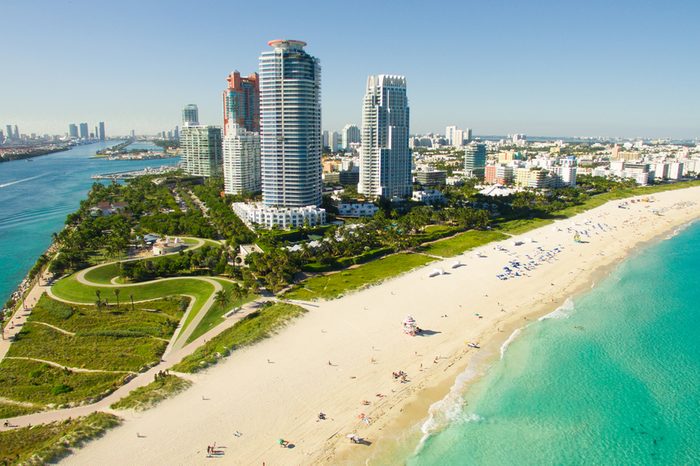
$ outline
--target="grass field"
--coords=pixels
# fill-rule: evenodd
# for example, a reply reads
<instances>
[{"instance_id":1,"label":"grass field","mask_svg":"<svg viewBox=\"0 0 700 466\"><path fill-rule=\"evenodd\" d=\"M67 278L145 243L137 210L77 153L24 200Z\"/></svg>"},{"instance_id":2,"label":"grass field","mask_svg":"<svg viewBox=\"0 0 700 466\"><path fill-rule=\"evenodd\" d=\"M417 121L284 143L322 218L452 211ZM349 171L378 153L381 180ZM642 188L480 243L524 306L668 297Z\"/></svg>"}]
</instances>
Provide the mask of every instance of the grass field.
<instances>
[{"instance_id":1,"label":"grass field","mask_svg":"<svg viewBox=\"0 0 700 466\"><path fill-rule=\"evenodd\" d=\"M85 279L91 282L102 284L111 284L111 280L119 275L119 263L109 263L91 270L85 274Z\"/></svg>"},{"instance_id":2,"label":"grass field","mask_svg":"<svg viewBox=\"0 0 700 466\"><path fill-rule=\"evenodd\" d=\"M172 371L183 372L196 372L214 364L220 359L228 355L234 349L249 345L268 337L290 320L303 314L307 311L302 307L287 303L275 303L250 314L230 328L217 335L173 367Z\"/></svg>"},{"instance_id":3,"label":"grass field","mask_svg":"<svg viewBox=\"0 0 700 466\"><path fill-rule=\"evenodd\" d=\"M302 300L329 299L338 298L347 292L359 289L366 286L375 284L387 278L394 276L435 260L425 255L400 253L385 257L354 268L331 274L315 276L303 282L288 292L284 294L284 298Z\"/></svg>"},{"instance_id":4,"label":"grass field","mask_svg":"<svg viewBox=\"0 0 700 466\"><path fill-rule=\"evenodd\" d=\"M114 415L103 413L95 413L88 416L59 422L7 430L0 433L0 464L6 465L13 464L27 464L36 465L54 463L71 452L72 448L79 447L91 440L102 436L107 430L116 426L120 423L120 419Z\"/></svg>"},{"instance_id":5,"label":"grass field","mask_svg":"<svg viewBox=\"0 0 700 466\"><path fill-rule=\"evenodd\" d=\"M42 406L28 405L24 405L13 403L0 402L0 418L4 418L4 419L23 415L33 413L42 408Z\"/></svg>"},{"instance_id":6,"label":"grass field","mask_svg":"<svg viewBox=\"0 0 700 466\"><path fill-rule=\"evenodd\" d=\"M508 237L500 232L492 230L470 230L446 239L437 241L427 245L422 248L421 252L442 257L451 257L462 253L466 251L493 241L499 241Z\"/></svg>"},{"instance_id":7,"label":"grass field","mask_svg":"<svg viewBox=\"0 0 700 466\"><path fill-rule=\"evenodd\" d=\"M125 397L110 406L113 409L133 409L139 411L147 410L167 398L183 391L190 387L192 383L188 380L183 379L174 375L166 375L143 387L138 388L130 393Z\"/></svg>"},{"instance_id":8,"label":"grass field","mask_svg":"<svg viewBox=\"0 0 700 466\"><path fill-rule=\"evenodd\" d=\"M50 405L60 405L100 398L122 385L128 374L124 372L76 372L31 360L11 358L33 358L53 362L62 366L93 370L116 371L138 371L159 361L162 354L183 313L183 303L177 298L156 300L136 305L131 309L130 303L125 303L117 310L115 305L98 310L95 306L65 304L43 296L8 351L7 357L0 364L0 396L14 401L36 403L31 408L5 403L0 407L3 411L24 414L28 411L39 411ZM62 332L43 324L58 327Z\"/></svg>"},{"instance_id":9,"label":"grass field","mask_svg":"<svg viewBox=\"0 0 700 466\"><path fill-rule=\"evenodd\" d=\"M23 360L4 359L0 364L0 396L17 401L35 403L35 408L31 412L40 411L47 407L55 407L71 403L102 398L123 384L126 374L121 373L81 373L68 371L41 363Z\"/></svg>"}]
</instances>

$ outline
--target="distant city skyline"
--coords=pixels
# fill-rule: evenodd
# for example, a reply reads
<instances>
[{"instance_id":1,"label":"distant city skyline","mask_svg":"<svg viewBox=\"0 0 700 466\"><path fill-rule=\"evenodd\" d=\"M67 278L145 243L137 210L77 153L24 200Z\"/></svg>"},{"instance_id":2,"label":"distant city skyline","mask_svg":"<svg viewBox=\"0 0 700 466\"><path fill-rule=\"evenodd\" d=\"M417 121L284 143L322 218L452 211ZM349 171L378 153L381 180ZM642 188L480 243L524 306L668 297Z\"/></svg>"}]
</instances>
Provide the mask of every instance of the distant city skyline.
<instances>
[{"instance_id":1,"label":"distant city skyline","mask_svg":"<svg viewBox=\"0 0 700 466\"><path fill-rule=\"evenodd\" d=\"M322 101L324 130L339 131L347 124L361 124L360 108L368 74L401 74L410 86L411 133L441 133L449 125L473 129L475 135L525 134L544 136L636 137L690 139L700 137L700 96L696 84L700 63L694 58L700 35L695 23L700 14L700 3L681 1L639 3L633 1L576 3L562 2L444 2L429 15L425 2L380 3L361 1L352 8L312 0L301 5L275 1L273 5L239 4L217 1L204 8L182 1L123 2L99 5L82 0L67 3L42 0L3 4L4 34L14 45L5 49L5 61L12 64L11 72L0 74L0 123L18 125L26 133L65 134L70 122L107 121L109 135L154 134L180 124L182 107L190 102L199 105L201 123L222 126L221 88L230 72L256 70L258 53L272 37L295 38L309 43L309 53L319 58L324 70ZM363 16L370 5L375 15L391 17L396 28L378 29ZM103 35L104 18L122 17L119 34ZM250 18L231 29L228 22L233 15ZM35 92L45 86L50 76L52 93ZM334 21L317 21L321 12ZM69 50L85 50L73 55Z\"/></svg>"}]
</instances>

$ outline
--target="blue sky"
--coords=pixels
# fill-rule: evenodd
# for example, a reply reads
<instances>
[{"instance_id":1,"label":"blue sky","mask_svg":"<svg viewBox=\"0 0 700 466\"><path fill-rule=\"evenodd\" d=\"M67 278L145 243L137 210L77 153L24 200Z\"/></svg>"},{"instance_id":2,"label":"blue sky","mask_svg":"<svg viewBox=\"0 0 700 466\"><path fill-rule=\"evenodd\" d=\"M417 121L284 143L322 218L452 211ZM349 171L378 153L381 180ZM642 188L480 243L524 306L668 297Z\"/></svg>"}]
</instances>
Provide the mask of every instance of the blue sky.
<instances>
[{"instance_id":1,"label":"blue sky","mask_svg":"<svg viewBox=\"0 0 700 466\"><path fill-rule=\"evenodd\" d=\"M238 68L244 75L256 70L258 56L271 38L293 38L308 41L307 51L321 59L324 129L339 129L348 122L360 124L360 107L367 74L402 74L407 76L412 132L442 132L448 123L473 128L476 134L502 134L518 132L538 135L700 138L700 1L641 1L417 1L198 1L4 0L1 7L0 125L18 123L22 132L66 133L68 123L106 121L109 134L123 134L132 128L143 134L178 125L183 104L198 103L202 123L221 124L221 95L228 72Z\"/></svg>"}]
</instances>

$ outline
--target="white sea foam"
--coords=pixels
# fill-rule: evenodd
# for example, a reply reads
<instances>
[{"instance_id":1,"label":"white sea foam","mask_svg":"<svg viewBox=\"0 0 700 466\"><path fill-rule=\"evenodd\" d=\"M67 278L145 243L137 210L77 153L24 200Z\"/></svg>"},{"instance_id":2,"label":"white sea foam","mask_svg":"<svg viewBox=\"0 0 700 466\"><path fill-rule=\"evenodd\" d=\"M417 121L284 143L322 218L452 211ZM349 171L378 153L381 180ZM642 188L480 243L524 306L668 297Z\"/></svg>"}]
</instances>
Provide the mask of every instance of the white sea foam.
<instances>
[{"instance_id":1,"label":"white sea foam","mask_svg":"<svg viewBox=\"0 0 700 466\"><path fill-rule=\"evenodd\" d=\"M695 221L693 220L674 229L672 233L668 234L664 239L668 240L673 238L692 225Z\"/></svg>"},{"instance_id":2,"label":"white sea foam","mask_svg":"<svg viewBox=\"0 0 700 466\"><path fill-rule=\"evenodd\" d=\"M550 319L562 319L569 318L571 313L575 308L573 300L571 298L567 298L563 304L552 312L546 315L539 318L539 321ZM593 286L590 287L593 288Z\"/></svg>"},{"instance_id":3,"label":"white sea foam","mask_svg":"<svg viewBox=\"0 0 700 466\"><path fill-rule=\"evenodd\" d=\"M432 435L440 431L450 424L456 422L477 422L483 420L480 416L474 413L465 413L463 410L465 402L464 397L464 388L465 384L475 378L476 372L473 368L469 367L456 378L456 379L448 394L442 399L432 404L428 411L428 417L419 428L423 434L415 450L415 454L419 453L427 439Z\"/></svg>"},{"instance_id":4,"label":"white sea foam","mask_svg":"<svg viewBox=\"0 0 700 466\"><path fill-rule=\"evenodd\" d=\"M505 353L508 347L515 339L521 333L521 329L516 329L504 342L501 346L500 349L500 359L503 359Z\"/></svg>"}]
</instances>

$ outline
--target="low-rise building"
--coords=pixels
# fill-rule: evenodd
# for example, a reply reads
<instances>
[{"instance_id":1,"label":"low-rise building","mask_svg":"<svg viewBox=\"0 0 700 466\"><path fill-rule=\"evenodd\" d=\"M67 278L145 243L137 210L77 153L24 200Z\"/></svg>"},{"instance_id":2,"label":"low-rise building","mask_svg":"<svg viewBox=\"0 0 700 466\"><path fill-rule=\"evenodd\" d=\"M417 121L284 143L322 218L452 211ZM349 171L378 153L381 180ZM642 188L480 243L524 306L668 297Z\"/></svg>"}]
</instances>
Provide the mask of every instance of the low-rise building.
<instances>
[{"instance_id":1,"label":"low-rise building","mask_svg":"<svg viewBox=\"0 0 700 466\"><path fill-rule=\"evenodd\" d=\"M423 171L417 171L415 177L417 182L423 186L436 186L445 185L447 177L447 172L443 170L427 170Z\"/></svg>"},{"instance_id":2,"label":"low-rise building","mask_svg":"<svg viewBox=\"0 0 700 466\"><path fill-rule=\"evenodd\" d=\"M152 249L153 255L156 256L178 252L186 248L187 246L180 238L176 237L173 238L167 237L164 239L159 239L154 242Z\"/></svg>"},{"instance_id":3,"label":"low-rise building","mask_svg":"<svg viewBox=\"0 0 700 466\"><path fill-rule=\"evenodd\" d=\"M340 203L338 206L338 210L339 216L350 217L370 217L374 216L379 209L375 204L367 202L363 203Z\"/></svg>"},{"instance_id":4,"label":"low-rise building","mask_svg":"<svg viewBox=\"0 0 700 466\"><path fill-rule=\"evenodd\" d=\"M266 206L260 203L247 203L237 202L232 205L233 210L245 224L252 228L258 227L265 228L271 228L275 226L285 229L298 228L305 226L316 226L326 224L326 210L312 205L303 207L286 207Z\"/></svg>"},{"instance_id":5,"label":"low-rise building","mask_svg":"<svg viewBox=\"0 0 700 466\"><path fill-rule=\"evenodd\" d=\"M445 199L444 195L438 190L428 190L424 191L414 191L412 194L412 200L414 201L432 205L444 203Z\"/></svg>"}]
</instances>

